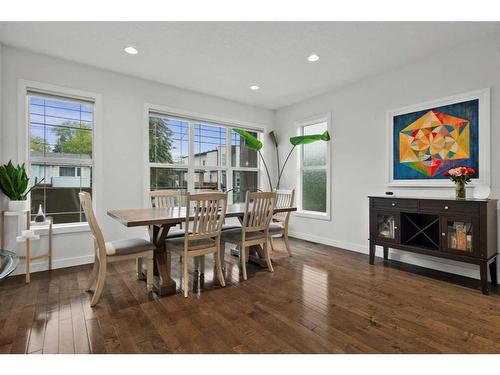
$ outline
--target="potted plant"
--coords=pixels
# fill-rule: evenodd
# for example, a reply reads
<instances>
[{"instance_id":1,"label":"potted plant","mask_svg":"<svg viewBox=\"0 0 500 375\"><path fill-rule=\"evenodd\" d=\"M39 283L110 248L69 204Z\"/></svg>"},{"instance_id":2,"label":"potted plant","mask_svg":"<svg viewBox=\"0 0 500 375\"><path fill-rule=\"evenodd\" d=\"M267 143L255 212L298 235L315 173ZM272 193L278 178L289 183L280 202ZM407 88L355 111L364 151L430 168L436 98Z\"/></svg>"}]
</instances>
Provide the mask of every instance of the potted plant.
<instances>
[{"instance_id":1,"label":"potted plant","mask_svg":"<svg viewBox=\"0 0 500 375\"><path fill-rule=\"evenodd\" d=\"M43 178L39 183L36 178L34 185L30 188L28 188L29 181L24 164L15 166L14 166L10 160L9 163L0 166L0 187L2 191L9 199L8 209L11 211L25 211L29 209L28 204L27 197L30 192L44 180Z\"/></svg>"},{"instance_id":2,"label":"potted plant","mask_svg":"<svg viewBox=\"0 0 500 375\"><path fill-rule=\"evenodd\" d=\"M449 177L456 185L456 199L466 199L466 194L465 185L471 181L471 176L475 173L474 169L469 167L461 166L462 167L453 168L445 172L445 175Z\"/></svg>"}]
</instances>

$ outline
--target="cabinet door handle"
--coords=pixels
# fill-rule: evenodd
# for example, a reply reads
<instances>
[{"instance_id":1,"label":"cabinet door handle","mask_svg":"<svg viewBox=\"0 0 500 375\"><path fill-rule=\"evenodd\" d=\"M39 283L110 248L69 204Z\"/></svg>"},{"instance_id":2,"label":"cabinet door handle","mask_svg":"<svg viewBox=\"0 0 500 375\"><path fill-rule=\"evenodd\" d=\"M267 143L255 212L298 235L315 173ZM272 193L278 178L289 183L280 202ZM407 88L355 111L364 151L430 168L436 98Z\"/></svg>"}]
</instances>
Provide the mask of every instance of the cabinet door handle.
<instances>
[{"instance_id":1,"label":"cabinet door handle","mask_svg":"<svg viewBox=\"0 0 500 375\"><path fill-rule=\"evenodd\" d=\"M450 208L448 206L444 206L444 209L447 210Z\"/></svg>"},{"instance_id":2,"label":"cabinet door handle","mask_svg":"<svg viewBox=\"0 0 500 375\"><path fill-rule=\"evenodd\" d=\"M442 232L441 236L442 235L444 238L446 235L446 233Z\"/></svg>"}]
</instances>

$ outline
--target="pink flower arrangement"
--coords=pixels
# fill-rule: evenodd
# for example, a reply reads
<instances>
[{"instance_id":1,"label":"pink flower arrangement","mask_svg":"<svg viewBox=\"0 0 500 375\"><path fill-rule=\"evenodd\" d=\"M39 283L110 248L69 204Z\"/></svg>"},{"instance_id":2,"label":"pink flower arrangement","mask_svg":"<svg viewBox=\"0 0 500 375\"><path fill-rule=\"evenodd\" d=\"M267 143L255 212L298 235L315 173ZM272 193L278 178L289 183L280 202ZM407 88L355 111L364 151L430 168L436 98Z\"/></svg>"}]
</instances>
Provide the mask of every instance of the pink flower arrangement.
<instances>
[{"instance_id":1,"label":"pink flower arrangement","mask_svg":"<svg viewBox=\"0 0 500 375\"><path fill-rule=\"evenodd\" d=\"M461 182L466 183L470 182L471 177L474 173L475 175L475 170L472 168L464 166L460 166L462 167L452 168L445 172L445 176L448 176L452 181L457 182Z\"/></svg>"}]
</instances>

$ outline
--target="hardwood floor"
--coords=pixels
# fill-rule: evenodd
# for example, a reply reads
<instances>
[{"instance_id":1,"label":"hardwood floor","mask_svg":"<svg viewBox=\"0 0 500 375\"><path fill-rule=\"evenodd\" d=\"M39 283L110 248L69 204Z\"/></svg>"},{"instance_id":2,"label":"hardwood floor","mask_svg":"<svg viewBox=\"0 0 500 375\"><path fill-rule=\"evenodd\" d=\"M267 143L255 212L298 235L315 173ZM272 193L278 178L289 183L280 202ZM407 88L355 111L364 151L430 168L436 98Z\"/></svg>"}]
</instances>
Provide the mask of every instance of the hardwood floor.
<instances>
[{"instance_id":1,"label":"hardwood floor","mask_svg":"<svg viewBox=\"0 0 500 375\"><path fill-rule=\"evenodd\" d=\"M159 298L147 294L145 282L136 280L133 261L111 264L101 300L95 308L89 308L90 294L83 292L91 266L84 266L33 274L31 285L25 286L23 276L12 277L0 284L0 353L500 353L500 295L495 289L489 297L481 294L478 280L472 280L391 262L387 264L377 257L374 267L368 264L368 256L300 240L293 239L291 243L294 257L288 258L283 242L276 240L278 250L273 256L276 271L272 274L254 265L248 265L248 281L241 282L237 260L226 251L226 288L221 288L214 276L212 258L207 256L207 270L201 291L191 290L190 299L183 299L180 289L177 295ZM174 256L176 281L181 275L178 258Z\"/></svg>"}]
</instances>

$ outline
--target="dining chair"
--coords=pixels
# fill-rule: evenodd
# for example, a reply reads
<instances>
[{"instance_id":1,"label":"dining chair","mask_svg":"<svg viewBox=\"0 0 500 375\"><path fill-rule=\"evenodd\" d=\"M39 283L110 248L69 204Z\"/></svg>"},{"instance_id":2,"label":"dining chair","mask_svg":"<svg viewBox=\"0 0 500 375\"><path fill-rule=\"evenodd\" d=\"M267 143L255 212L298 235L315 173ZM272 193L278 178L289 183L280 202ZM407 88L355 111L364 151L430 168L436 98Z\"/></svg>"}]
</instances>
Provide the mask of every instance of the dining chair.
<instances>
[{"instance_id":1,"label":"dining chair","mask_svg":"<svg viewBox=\"0 0 500 375\"><path fill-rule=\"evenodd\" d=\"M272 221L269 227L269 240L271 247L272 251L274 251L273 236L281 235L283 237L288 254L292 257L291 249L289 244L288 233L289 222L291 211L281 213L276 213L273 217ZM294 203L295 189L291 190L276 190L276 208L289 208L293 207Z\"/></svg>"},{"instance_id":2,"label":"dining chair","mask_svg":"<svg viewBox=\"0 0 500 375\"><path fill-rule=\"evenodd\" d=\"M247 280L246 259L246 251L247 247L257 245L262 245L264 252L265 261L270 272L274 272L270 256L267 245L269 234L269 227L273 214L276 198L276 192L246 192L245 210L242 225L240 229L235 229L222 232L222 239L224 243L227 242L233 243L239 246L243 280Z\"/></svg>"},{"instance_id":3,"label":"dining chair","mask_svg":"<svg viewBox=\"0 0 500 375\"><path fill-rule=\"evenodd\" d=\"M159 208L172 208L181 207L181 202L182 196L181 191L177 190L157 190L153 191L150 191L149 194L151 201L151 206Z\"/></svg>"},{"instance_id":4,"label":"dining chair","mask_svg":"<svg viewBox=\"0 0 500 375\"><path fill-rule=\"evenodd\" d=\"M225 216L227 204L227 193L211 193L187 194L186 203L186 207L185 234L183 238L174 238L165 240L168 251L181 251L183 255L183 291L184 297L188 298L188 269L189 259L193 257L203 257L208 254L214 254L216 267L220 285L224 287L225 284L220 257L221 245L221 231ZM193 219L190 221L190 213L193 212Z\"/></svg>"},{"instance_id":5,"label":"dining chair","mask_svg":"<svg viewBox=\"0 0 500 375\"><path fill-rule=\"evenodd\" d=\"M180 190L156 190L151 192L150 190L149 195L151 203L151 207L156 208L176 208L180 209L182 206L182 194ZM183 237L185 232L182 228L182 223L178 229L170 229L168 233L167 237Z\"/></svg>"},{"instance_id":6,"label":"dining chair","mask_svg":"<svg viewBox=\"0 0 500 375\"><path fill-rule=\"evenodd\" d=\"M99 300L103 289L107 270L107 264L118 261L141 258L147 258L147 288L148 292L152 290L153 280L153 253L155 246L150 242L144 239L136 238L105 242L102 232L97 222L92 205L92 200L89 192L80 192L79 197L82 206L94 240L95 257L94 266L88 282L87 291L90 291L95 282L95 289L91 301L91 306L95 306Z\"/></svg>"},{"instance_id":7,"label":"dining chair","mask_svg":"<svg viewBox=\"0 0 500 375\"><path fill-rule=\"evenodd\" d=\"M152 208L182 208L182 192L179 190L156 190L149 192L150 203ZM185 232L182 227L181 223L178 228L170 228L166 238L174 238L183 237ZM142 268L141 259L137 259L137 269L138 274L142 274ZM179 262L183 261L182 260L182 255L180 255Z\"/></svg>"}]
</instances>

